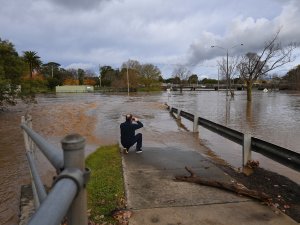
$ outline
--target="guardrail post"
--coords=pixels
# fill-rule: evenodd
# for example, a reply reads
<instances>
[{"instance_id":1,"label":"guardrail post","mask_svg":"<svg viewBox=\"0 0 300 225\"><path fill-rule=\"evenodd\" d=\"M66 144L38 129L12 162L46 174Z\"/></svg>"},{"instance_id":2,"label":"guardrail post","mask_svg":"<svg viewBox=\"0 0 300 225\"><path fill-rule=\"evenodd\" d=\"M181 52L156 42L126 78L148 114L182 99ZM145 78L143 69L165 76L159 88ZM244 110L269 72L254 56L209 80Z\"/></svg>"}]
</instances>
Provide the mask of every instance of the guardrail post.
<instances>
[{"instance_id":1,"label":"guardrail post","mask_svg":"<svg viewBox=\"0 0 300 225\"><path fill-rule=\"evenodd\" d=\"M194 116L193 128L193 132L195 133L199 132L199 127L198 123L199 117L197 113L195 113Z\"/></svg>"},{"instance_id":2,"label":"guardrail post","mask_svg":"<svg viewBox=\"0 0 300 225\"><path fill-rule=\"evenodd\" d=\"M181 109L178 109L177 118L177 120L181 120L181 114L180 116L181 112Z\"/></svg>"},{"instance_id":3,"label":"guardrail post","mask_svg":"<svg viewBox=\"0 0 300 225\"><path fill-rule=\"evenodd\" d=\"M173 107L169 106L169 112L172 113L172 108Z\"/></svg>"},{"instance_id":4,"label":"guardrail post","mask_svg":"<svg viewBox=\"0 0 300 225\"><path fill-rule=\"evenodd\" d=\"M84 152L85 140L81 135L77 134L72 134L67 136L61 141L64 154L64 169L75 168L80 169L84 174L85 168L85 156ZM80 189L77 196L74 200L69 210L67 218L68 218L68 224L73 225L88 225L87 212L87 203L86 190L84 186L81 191Z\"/></svg>"},{"instance_id":5,"label":"guardrail post","mask_svg":"<svg viewBox=\"0 0 300 225\"><path fill-rule=\"evenodd\" d=\"M245 133L243 139L243 166L245 166L250 159L251 161L251 134L247 133Z\"/></svg>"}]
</instances>

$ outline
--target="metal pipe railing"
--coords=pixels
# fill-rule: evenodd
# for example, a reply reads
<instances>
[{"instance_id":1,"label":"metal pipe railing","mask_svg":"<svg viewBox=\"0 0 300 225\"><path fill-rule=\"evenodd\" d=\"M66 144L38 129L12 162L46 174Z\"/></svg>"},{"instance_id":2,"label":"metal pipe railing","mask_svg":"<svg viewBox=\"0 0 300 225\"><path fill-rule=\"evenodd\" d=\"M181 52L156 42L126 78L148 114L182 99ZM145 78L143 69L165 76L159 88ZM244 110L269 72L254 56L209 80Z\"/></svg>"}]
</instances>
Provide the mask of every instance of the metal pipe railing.
<instances>
[{"instance_id":1,"label":"metal pipe railing","mask_svg":"<svg viewBox=\"0 0 300 225\"><path fill-rule=\"evenodd\" d=\"M23 116L21 126L23 130L26 153L30 169L30 172L32 180L32 189L35 194L34 195L36 210L29 223L31 225L38 225L42 224L51 225L56 225L61 224L62 220L66 217L69 225L88 225L87 214L86 184L88 180L89 170L85 168L85 155L84 153L85 139L78 134L67 135L62 141L63 154L50 144L41 136L31 129L31 118L29 115L26 120ZM56 169L58 175L48 196L47 195L43 184L36 168L33 155L34 155L33 149L35 145L40 149Z\"/></svg>"},{"instance_id":2,"label":"metal pipe railing","mask_svg":"<svg viewBox=\"0 0 300 225\"><path fill-rule=\"evenodd\" d=\"M48 196L36 212L32 217L28 225L59 225L62 221L67 213L69 208L71 205L76 195L77 191L77 186L75 182L71 179L65 178L58 181L52 189Z\"/></svg>"},{"instance_id":3,"label":"metal pipe railing","mask_svg":"<svg viewBox=\"0 0 300 225\"><path fill-rule=\"evenodd\" d=\"M76 168L82 171L86 174L85 165L85 157L84 153L85 139L81 136L77 134L73 134L67 136L61 141L64 152L64 164L66 170ZM88 224L87 217L86 212L87 214L87 204L86 189L82 188L71 206L69 210L68 219L69 223L73 225L77 225ZM83 182L85 183L88 181L86 180Z\"/></svg>"},{"instance_id":4,"label":"metal pipe railing","mask_svg":"<svg viewBox=\"0 0 300 225\"><path fill-rule=\"evenodd\" d=\"M251 159L251 150L259 153L275 161L295 170L300 171L300 154L290 150L273 144L254 137L252 137L248 134L243 134L243 133L224 126L200 117L198 117L198 125L202 126L209 130L218 134L234 142L243 146L243 165L247 164L247 161ZM171 113L179 113L177 117L178 118L182 117L190 121L195 121L194 115L190 113L178 109L170 106L167 106Z\"/></svg>"},{"instance_id":5,"label":"metal pipe railing","mask_svg":"<svg viewBox=\"0 0 300 225\"><path fill-rule=\"evenodd\" d=\"M64 165L63 160L63 156L60 151L50 144L40 135L34 131L25 124L21 124L21 128L25 131L32 140L43 153L54 167L59 171L59 170L63 169Z\"/></svg>"},{"instance_id":6,"label":"metal pipe railing","mask_svg":"<svg viewBox=\"0 0 300 225\"><path fill-rule=\"evenodd\" d=\"M38 204L42 203L47 196L47 194L43 184L37 171L37 169L35 165L34 160L30 152L26 152L26 154L30 168L31 175L34 182L34 184L37 194L38 200Z\"/></svg>"}]
</instances>

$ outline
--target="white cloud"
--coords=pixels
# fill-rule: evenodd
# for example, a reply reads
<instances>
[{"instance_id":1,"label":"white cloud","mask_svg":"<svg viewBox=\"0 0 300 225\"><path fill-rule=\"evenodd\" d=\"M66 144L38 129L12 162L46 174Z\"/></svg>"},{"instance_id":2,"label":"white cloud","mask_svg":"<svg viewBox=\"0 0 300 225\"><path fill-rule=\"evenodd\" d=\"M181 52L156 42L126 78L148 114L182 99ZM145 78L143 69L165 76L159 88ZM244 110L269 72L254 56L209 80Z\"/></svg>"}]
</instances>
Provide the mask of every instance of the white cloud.
<instances>
[{"instance_id":1,"label":"white cloud","mask_svg":"<svg viewBox=\"0 0 300 225\"><path fill-rule=\"evenodd\" d=\"M94 65L93 64L77 63L73 63L71 64L66 66L65 68L68 69L79 69L79 68L84 70L93 69L94 67Z\"/></svg>"},{"instance_id":2,"label":"white cloud","mask_svg":"<svg viewBox=\"0 0 300 225\"><path fill-rule=\"evenodd\" d=\"M233 18L231 22L228 26L228 29L223 36L217 34L204 31L202 33L196 42L192 43L190 47L190 57L189 59L190 63L200 63L206 60L212 59L219 56L223 56L227 53L221 49L217 48L212 49L210 45L217 45L229 49L229 53L232 55L241 55L248 51L252 51L256 52L261 50L265 43L272 38L279 29L281 29L279 40L285 45L294 42L300 42L300 31L297 27L300 20L300 8L299 1L289 1L289 4L285 5L279 15L271 20L263 17L259 18L247 17L240 16ZM231 48L231 47L239 44L244 43L243 47Z\"/></svg>"}]
</instances>

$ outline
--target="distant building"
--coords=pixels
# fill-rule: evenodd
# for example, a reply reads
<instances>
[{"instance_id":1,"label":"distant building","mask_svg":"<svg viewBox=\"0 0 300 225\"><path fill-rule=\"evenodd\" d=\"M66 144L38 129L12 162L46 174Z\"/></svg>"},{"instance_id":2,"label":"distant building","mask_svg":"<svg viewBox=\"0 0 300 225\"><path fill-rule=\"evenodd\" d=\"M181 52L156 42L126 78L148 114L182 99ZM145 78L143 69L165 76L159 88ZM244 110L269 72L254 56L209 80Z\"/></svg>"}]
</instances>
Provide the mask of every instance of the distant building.
<instances>
[{"instance_id":1,"label":"distant building","mask_svg":"<svg viewBox=\"0 0 300 225\"><path fill-rule=\"evenodd\" d=\"M56 86L56 92L59 93L81 93L90 92L94 92L94 87L90 85L64 85L62 86Z\"/></svg>"}]
</instances>

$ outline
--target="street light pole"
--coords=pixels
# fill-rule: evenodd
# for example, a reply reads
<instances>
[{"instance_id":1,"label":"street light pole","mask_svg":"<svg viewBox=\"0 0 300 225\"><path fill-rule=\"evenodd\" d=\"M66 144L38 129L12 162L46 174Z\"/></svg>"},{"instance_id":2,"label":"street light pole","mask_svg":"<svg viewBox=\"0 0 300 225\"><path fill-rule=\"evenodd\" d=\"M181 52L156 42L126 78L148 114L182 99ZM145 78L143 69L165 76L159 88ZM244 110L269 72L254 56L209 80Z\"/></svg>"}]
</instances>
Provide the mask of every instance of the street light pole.
<instances>
[{"instance_id":1,"label":"street light pole","mask_svg":"<svg viewBox=\"0 0 300 225\"><path fill-rule=\"evenodd\" d=\"M228 50L227 48L226 55L227 56L226 59L227 57L226 63L227 67L226 68L226 78L227 82L226 89L226 96L230 95L228 93L228 85L231 90L230 81L229 73L228 62Z\"/></svg>"},{"instance_id":2,"label":"street light pole","mask_svg":"<svg viewBox=\"0 0 300 225\"><path fill-rule=\"evenodd\" d=\"M228 84L230 88L230 92L231 91L231 87L230 83L231 84L230 80L231 78L229 76L229 64L228 66L229 62L228 64L229 53L229 49L235 48L235 47L239 46L243 46L243 43L237 45L235 45L230 48L225 48L220 46L212 45L211 48L215 48L216 47L222 49L226 51L226 96L228 96Z\"/></svg>"}]
</instances>

